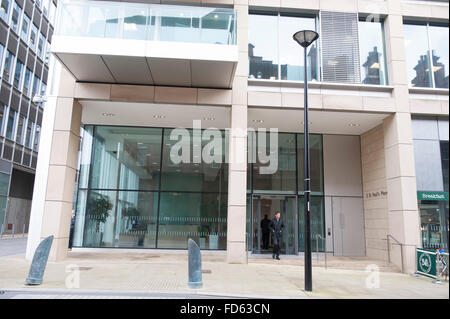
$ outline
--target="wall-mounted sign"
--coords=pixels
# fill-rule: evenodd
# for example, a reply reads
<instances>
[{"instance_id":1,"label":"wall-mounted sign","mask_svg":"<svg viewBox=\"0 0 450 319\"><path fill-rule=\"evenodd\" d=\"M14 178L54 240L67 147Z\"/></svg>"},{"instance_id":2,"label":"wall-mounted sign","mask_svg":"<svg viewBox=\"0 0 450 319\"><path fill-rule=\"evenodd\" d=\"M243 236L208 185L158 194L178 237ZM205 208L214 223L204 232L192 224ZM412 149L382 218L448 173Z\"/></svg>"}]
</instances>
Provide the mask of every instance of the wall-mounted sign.
<instances>
[{"instance_id":1,"label":"wall-mounted sign","mask_svg":"<svg viewBox=\"0 0 450 319\"><path fill-rule=\"evenodd\" d=\"M444 201L448 201L449 199L449 193L447 192L436 192L422 191L418 191L417 194L418 200L429 200Z\"/></svg>"},{"instance_id":2,"label":"wall-mounted sign","mask_svg":"<svg viewBox=\"0 0 450 319\"><path fill-rule=\"evenodd\" d=\"M365 198L368 199L382 198L386 198L387 194L387 191L385 190L381 190L377 191L373 191L365 192Z\"/></svg>"}]
</instances>

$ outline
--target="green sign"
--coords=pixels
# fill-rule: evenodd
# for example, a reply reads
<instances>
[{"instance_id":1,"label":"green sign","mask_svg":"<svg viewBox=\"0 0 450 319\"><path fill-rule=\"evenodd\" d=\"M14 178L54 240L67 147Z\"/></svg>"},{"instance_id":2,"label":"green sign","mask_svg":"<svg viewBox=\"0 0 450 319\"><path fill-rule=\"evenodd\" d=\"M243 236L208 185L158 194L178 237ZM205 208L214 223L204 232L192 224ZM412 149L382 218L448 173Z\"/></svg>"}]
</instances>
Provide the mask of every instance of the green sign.
<instances>
[{"instance_id":1,"label":"green sign","mask_svg":"<svg viewBox=\"0 0 450 319\"><path fill-rule=\"evenodd\" d=\"M437 253L432 250L421 249L417 249L417 273L422 275L425 276L436 279L437 274L436 261L436 254Z\"/></svg>"},{"instance_id":2,"label":"green sign","mask_svg":"<svg viewBox=\"0 0 450 319\"><path fill-rule=\"evenodd\" d=\"M449 193L447 192L431 192L423 191L419 191L417 192L418 200L428 200L445 201L449 201Z\"/></svg>"}]
</instances>

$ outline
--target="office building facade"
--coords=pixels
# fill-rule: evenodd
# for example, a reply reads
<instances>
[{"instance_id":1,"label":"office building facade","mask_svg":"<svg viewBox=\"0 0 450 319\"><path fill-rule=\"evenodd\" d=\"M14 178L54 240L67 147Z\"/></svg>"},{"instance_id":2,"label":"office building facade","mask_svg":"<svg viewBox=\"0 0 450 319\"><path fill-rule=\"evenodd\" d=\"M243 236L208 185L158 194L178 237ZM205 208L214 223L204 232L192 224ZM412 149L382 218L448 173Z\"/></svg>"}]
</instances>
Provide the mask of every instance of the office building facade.
<instances>
[{"instance_id":1,"label":"office building facade","mask_svg":"<svg viewBox=\"0 0 450 319\"><path fill-rule=\"evenodd\" d=\"M37 161L43 113L43 105L32 97L45 95L49 70L50 47L53 33L57 2L52 0L37 1L23 0L2 0L0 6L0 186L0 234L27 233L28 229L35 172Z\"/></svg>"},{"instance_id":2,"label":"office building facade","mask_svg":"<svg viewBox=\"0 0 450 319\"><path fill-rule=\"evenodd\" d=\"M363 256L392 262L408 272L414 271L415 247L447 247L448 239L448 1L360 0L325 1L253 0L199 0L195 1L64 1L59 4L51 51L56 61L44 111L39 158L34 195L27 252L28 259L41 239L55 235L50 259L58 260L66 256L69 238L73 247L106 248L186 249L188 237L195 239L203 250L226 250L229 263L245 263L248 252L258 254L268 252L263 219L280 210L285 225L282 249L283 254L301 254L304 248L303 223L303 143L304 73L303 52L291 36L301 29L317 30L321 37L307 52L309 85L311 173L311 238L313 248L338 256ZM433 173L433 183L426 177L431 168Z\"/></svg>"}]
</instances>

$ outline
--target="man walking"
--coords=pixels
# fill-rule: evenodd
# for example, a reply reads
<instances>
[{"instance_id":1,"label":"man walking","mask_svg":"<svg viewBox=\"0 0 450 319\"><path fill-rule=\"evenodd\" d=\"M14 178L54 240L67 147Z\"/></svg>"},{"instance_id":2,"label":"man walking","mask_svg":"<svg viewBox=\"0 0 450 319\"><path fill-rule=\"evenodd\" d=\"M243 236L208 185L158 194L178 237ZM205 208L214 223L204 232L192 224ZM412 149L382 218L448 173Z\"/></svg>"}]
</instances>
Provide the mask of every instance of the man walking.
<instances>
[{"instance_id":1,"label":"man walking","mask_svg":"<svg viewBox=\"0 0 450 319\"><path fill-rule=\"evenodd\" d=\"M273 245L274 243L272 259L273 258L280 261L279 254L282 238L282 231L284 227L284 224L280 217L280 213L281 212L277 211L274 218L271 221L269 227L272 233Z\"/></svg>"}]
</instances>

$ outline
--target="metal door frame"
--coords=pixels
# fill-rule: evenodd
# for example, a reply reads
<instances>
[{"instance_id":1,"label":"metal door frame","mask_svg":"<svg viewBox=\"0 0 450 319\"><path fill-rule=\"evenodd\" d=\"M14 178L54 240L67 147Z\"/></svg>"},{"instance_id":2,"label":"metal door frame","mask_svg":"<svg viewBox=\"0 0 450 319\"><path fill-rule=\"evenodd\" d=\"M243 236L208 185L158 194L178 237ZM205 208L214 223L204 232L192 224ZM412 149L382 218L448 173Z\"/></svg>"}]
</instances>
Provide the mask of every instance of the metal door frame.
<instances>
[{"instance_id":1,"label":"metal door frame","mask_svg":"<svg viewBox=\"0 0 450 319\"><path fill-rule=\"evenodd\" d=\"M265 198L275 200L284 200L285 207L284 208L287 215L288 209L288 202L286 199L292 198L296 200L295 201L294 208L292 212L294 221L294 250L293 254L297 256L299 252L298 241L299 236L298 221L298 195L292 194L287 195L273 194L251 194L251 228L252 250L252 254L261 254L261 228L259 222L261 219L261 199ZM256 227L257 227L257 246L258 244L256 251L253 242L253 235L255 231L254 219L255 215L255 209L254 200L257 199L257 204L256 211L258 223ZM285 229L288 228L287 224L290 218L284 218L285 225ZM287 240L285 240L285 252L287 252Z\"/></svg>"}]
</instances>

